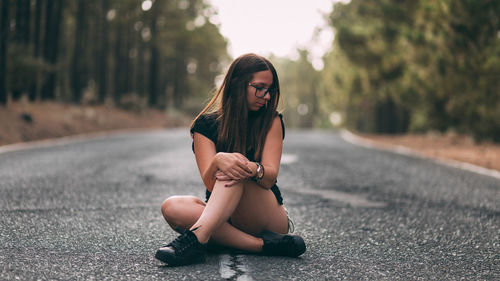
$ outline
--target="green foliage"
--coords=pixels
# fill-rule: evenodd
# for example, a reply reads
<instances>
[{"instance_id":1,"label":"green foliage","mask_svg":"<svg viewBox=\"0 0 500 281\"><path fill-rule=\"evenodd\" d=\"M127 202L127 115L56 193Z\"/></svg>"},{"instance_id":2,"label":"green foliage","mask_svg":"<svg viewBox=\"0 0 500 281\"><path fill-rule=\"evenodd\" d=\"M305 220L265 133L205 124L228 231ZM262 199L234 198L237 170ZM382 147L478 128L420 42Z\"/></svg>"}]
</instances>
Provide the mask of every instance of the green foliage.
<instances>
[{"instance_id":1,"label":"green foliage","mask_svg":"<svg viewBox=\"0 0 500 281\"><path fill-rule=\"evenodd\" d=\"M308 58L308 50L298 50L300 56L296 61L284 58L270 57L279 74L281 95L284 107L284 115L288 126L295 127L306 127L321 126L321 120L325 120L321 116L318 111L319 104L318 103L317 88L319 77L319 73L313 67Z\"/></svg>"},{"instance_id":2,"label":"green foliage","mask_svg":"<svg viewBox=\"0 0 500 281\"><path fill-rule=\"evenodd\" d=\"M321 89L327 93L323 99L330 109L343 112L346 126L357 130L371 132L396 133L409 131L452 130L484 138L500 141L500 55L500 1L462 0L440 0L401 1L391 0L371 1L353 0L349 4L336 3L330 17L330 22L336 34L332 49L325 59L325 68L322 72Z\"/></svg>"}]
</instances>

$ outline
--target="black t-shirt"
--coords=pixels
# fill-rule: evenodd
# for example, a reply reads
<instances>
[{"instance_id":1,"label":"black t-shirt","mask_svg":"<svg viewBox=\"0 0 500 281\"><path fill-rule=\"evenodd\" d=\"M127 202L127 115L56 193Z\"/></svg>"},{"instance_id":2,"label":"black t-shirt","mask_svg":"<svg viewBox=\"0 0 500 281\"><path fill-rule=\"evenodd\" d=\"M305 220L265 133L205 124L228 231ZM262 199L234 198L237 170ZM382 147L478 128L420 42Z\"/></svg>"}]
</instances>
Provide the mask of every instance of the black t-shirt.
<instances>
[{"instance_id":1,"label":"black t-shirt","mask_svg":"<svg viewBox=\"0 0 500 281\"><path fill-rule=\"evenodd\" d=\"M219 121L217 119L217 115L212 113L213 114L205 114L199 117L194 124L190 131L192 135L196 132L201 134L209 139L217 146ZM278 186L275 183L271 188L271 190L274 194L279 204L281 205L283 204L283 200ZM245 155L250 161L254 161L254 151L252 150L246 152ZM285 129L282 116L283 115L279 114L280 119L283 133L283 139L285 136ZM207 202L211 194L211 193L207 188L206 193L206 200ZM192 149L194 153L194 142L193 140Z\"/></svg>"}]
</instances>

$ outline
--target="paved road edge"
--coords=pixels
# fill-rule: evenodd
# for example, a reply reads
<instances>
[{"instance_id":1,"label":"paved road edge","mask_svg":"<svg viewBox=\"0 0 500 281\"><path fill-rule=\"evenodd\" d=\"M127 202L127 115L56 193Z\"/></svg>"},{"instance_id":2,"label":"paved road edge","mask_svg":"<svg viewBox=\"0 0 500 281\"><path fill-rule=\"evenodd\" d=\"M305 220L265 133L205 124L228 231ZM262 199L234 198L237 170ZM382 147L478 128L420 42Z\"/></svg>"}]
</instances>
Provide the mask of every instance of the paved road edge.
<instances>
[{"instance_id":1,"label":"paved road edge","mask_svg":"<svg viewBox=\"0 0 500 281\"><path fill-rule=\"evenodd\" d=\"M121 129L88 133L79 134L55 138L45 139L41 140L24 142L16 143L0 146L0 154L13 151L26 150L36 148L57 146L64 145L71 143L76 143L96 139L110 137L115 137L125 135L132 133L145 132L153 132L158 131L165 130L165 128L133 128L129 129Z\"/></svg>"},{"instance_id":2,"label":"paved road edge","mask_svg":"<svg viewBox=\"0 0 500 281\"><path fill-rule=\"evenodd\" d=\"M468 163L447 159L443 159L431 158L406 147L400 146L383 147L367 139L360 137L345 129L341 129L340 132L340 136L346 141L352 144L368 148L392 152L398 154L424 159L430 160L437 163L448 166L500 179L500 172ZM57 146L72 143L107 137L112 137L139 132L152 132L162 130L161 128L138 128L134 129L124 129L73 135L64 137L47 139L43 140L18 143L0 146L0 154L13 151L25 150L35 148Z\"/></svg>"}]
</instances>

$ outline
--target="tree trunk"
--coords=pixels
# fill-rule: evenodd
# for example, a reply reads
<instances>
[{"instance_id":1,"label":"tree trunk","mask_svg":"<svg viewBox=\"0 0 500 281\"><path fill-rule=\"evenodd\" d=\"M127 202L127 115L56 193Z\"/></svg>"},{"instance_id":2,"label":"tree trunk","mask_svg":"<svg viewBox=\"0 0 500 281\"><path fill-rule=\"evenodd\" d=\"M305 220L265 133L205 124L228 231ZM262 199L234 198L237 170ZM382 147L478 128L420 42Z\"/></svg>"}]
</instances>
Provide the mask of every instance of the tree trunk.
<instances>
[{"instance_id":1,"label":"tree trunk","mask_svg":"<svg viewBox=\"0 0 500 281\"><path fill-rule=\"evenodd\" d=\"M125 22L124 39L123 46L124 44L124 49L122 49L122 54L121 59L123 60L122 65L123 69L122 74L122 93L130 93L131 89L131 77L130 79L131 60L129 54L131 47L131 41L130 30L133 29L133 25L130 20Z\"/></svg>"},{"instance_id":2,"label":"tree trunk","mask_svg":"<svg viewBox=\"0 0 500 281\"><path fill-rule=\"evenodd\" d=\"M15 27L13 31L12 38L14 42L21 42L23 25L23 8L22 8L24 0L17 0L19 1L14 1L15 5Z\"/></svg>"},{"instance_id":3,"label":"tree trunk","mask_svg":"<svg viewBox=\"0 0 500 281\"><path fill-rule=\"evenodd\" d=\"M23 34L22 38L23 42L27 45L29 45L30 41L31 29L31 13L30 4L31 6L30 0L23 0L23 20L24 18L23 25Z\"/></svg>"},{"instance_id":4,"label":"tree trunk","mask_svg":"<svg viewBox=\"0 0 500 281\"><path fill-rule=\"evenodd\" d=\"M1 33L0 34L0 106L7 106L7 90L6 79L7 73L6 69L7 63L7 55L9 27L9 4L10 0L1 0L1 8L0 29Z\"/></svg>"},{"instance_id":5,"label":"tree trunk","mask_svg":"<svg viewBox=\"0 0 500 281\"><path fill-rule=\"evenodd\" d=\"M36 0L35 9L34 37L33 41L34 49L34 59L38 61L38 60L40 56L40 34L41 18L42 4L42 0ZM37 98L38 86L39 78L40 74L38 70L37 70L35 74L36 75L34 83L31 86L29 92L29 100L34 102Z\"/></svg>"},{"instance_id":6,"label":"tree trunk","mask_svg":"<svg viewBox=\"0 0 500 281\"><path fill-rule=\"evenodd\" d=\"M129 67L128 70L128 81L129 79L128 88L128 92L133 93L137 96L137 74L136 76L137 68L137 33L134 27L134 22L132 22L129 27L128 32L129 52L133 51L133 53L129 53L128 58L129 62L128 63Z\"/></svg>"},{"instance_id":7,"label":"tree trunk","mask_svg":"<svg viewBox=\"0 0 500 281\"><path fill-rule=\"evenodd\" d=\"M186 54L182 47L180 42L177 47L178 52L175 61L175 74L174 81L173 98L174 106L179 109L181 109L183 105L183 99L185 92L187 75L186 74Z\"/></svg>"},{"instance_id":8,"label":"tree trunk","mask_svg":"<svg viewBox=\"0 0 500 281\"><path fill-rule=\"evenodd\" d=\"M83 56L84 45L84 35L85 31L84 29L86 14L86 0L78 0L78 6L75 33L75 43L74 47L72 63L71 68L71 77L72 99L73 104L79 104L81 100L82 96L82 76L83 74L81 70L84 62L85 56Z\"/></svg>"},{"instance_id":9,"label":"tree trunk","mask_svg":"<svg viewBox=\"0 0 500 281\"><path fill-rule=\"evenodd\" d=\"M137 63L137 90L140 96L143 97L145 93L145 81L146 77L145 72L145 64L144 55L145 49L144 47L145 45L141 36L139 34L138 38L138 42Z\"/></svg>"},{"instance_id":10,"label":"tree trunk","mask_svg":"<svg viewBox=\"0 0 500 281\"><path fill-rule=\"evenodd\" d=\"M16 13L15 20L15 27L13 35L13 39L16 44L20 47L26 47L29 43L29 32L30 28L29 23L29 16L30 12L29 5L29 0L19 0L15 2L15 9ZM12 100L17 101L21 98L24 89L18 86L11 89L12 93Z\"/></svg>"},{"instance_id":11,"label":"tree trunk","mask_svg":"<svg viewBox=\"0 0 500 281\"><path fill-rule=\"evenodd\" d=\"M62 8L63 2L62 0L58 0L54 3L55 0L47 0L46 18L46 22L44 52L44 56L48 63L52 65L53 69L49 72L48 77L44 84L42 88L42 100L55 100L56 71L56 67L58 52L58 46L59 38L60 26L62 15Z\"/></svg>"},{"instance_id":12,"label":"tree trunk","mask_svg":"<svg viewBox=\"0 0 500 281\"><path fill-rule=\"evenodd\" d=\"M149 85L149 89L148 104L151 108L157 106L158 100L158 77L160 56L157 44L157 29L158 5L160 3L155 3L155 4L152 10L151 33L151 56L150 60Z\"/></svg>"},{"instance_id":13,"label":"tree trunk","mask_svg":"<svg viewBox=\"0 0 500 281\"><path fill-rule=\"evenodd\" d=\"M114 91L113 98L114 104L118 106L120 102L122 91L122 75L123 71L122 66L122 62L123 62L121 53L122 51L122 35L123 29L122 24L120 21L117 25L117 34L115 44L115 63L114 68L115 66L114 77Z\"/></svg>"},{"instance_id":14,"label":"tree trunk","mask_svg":"<svg viewBox=\"0 0 500 281\"><path fill-rule=\"evenodd\" d=\"M101 43L99 55L97 56L99 60L97 64L99 66L97 71L98 91L99 102L104 104L107 94L107 77L108 63L107 59L108 51L108 24L106 16L109 8L108 0L102 0L101 3L100 19L101 25Z\"/></svg>"},{"instance_id":15,"label":"tree trunk","mask_svg":"<svg viewBox=\"0 0 500 281\"><path fill-rule=\"evenodd\" d=\"M53 42L53 34L52 30L54 18L54 12L53 14L54 6L54 0L47 0L45 8L45 28L44 41L43 56L46 63L49 63L51 60L51 53ZM48 77L46 77L43 84L42 88L41 99L46 100L51 99L52 94L49 88ZM52 71L48 71L47 76L50 76L51 72Z\"/></svg>"}]
</instances>

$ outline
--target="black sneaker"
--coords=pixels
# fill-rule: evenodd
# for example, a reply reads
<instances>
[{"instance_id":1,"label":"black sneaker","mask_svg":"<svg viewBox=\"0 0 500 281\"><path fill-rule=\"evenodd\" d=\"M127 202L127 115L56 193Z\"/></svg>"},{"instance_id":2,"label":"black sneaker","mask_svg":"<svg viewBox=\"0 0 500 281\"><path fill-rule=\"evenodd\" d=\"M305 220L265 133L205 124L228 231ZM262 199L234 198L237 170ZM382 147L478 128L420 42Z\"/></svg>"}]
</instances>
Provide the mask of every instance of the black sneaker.
<instances>
[{"instance_id":1,"label":"black sneaker","mask_svg":"<svg viewBox=\"0 0 500 281\"><path fill-rule=\"evenodd\" d=\"M161 261L166 263L170 266L178 266L191 264L204 262L206 253L206 245L200 243L194 233L187 229L184 233L179 236L173 241L167 245L157 250L155 257Z\"/></svg>"},{"instance_id":2,"label":"black sneaker","mask_svg":"<svg viewBox=\"0 0 500 281\"><path fill-rule=\"evenodd\" d=\"M306 249L305 243L303 239L298 235L286 234L279 234L266 230L259 235L264 240L263 250L262 254L270 256L282 256L297 257L304 253Z\"/></svg>"}]
</instances>

